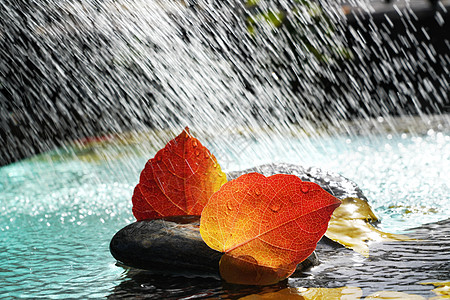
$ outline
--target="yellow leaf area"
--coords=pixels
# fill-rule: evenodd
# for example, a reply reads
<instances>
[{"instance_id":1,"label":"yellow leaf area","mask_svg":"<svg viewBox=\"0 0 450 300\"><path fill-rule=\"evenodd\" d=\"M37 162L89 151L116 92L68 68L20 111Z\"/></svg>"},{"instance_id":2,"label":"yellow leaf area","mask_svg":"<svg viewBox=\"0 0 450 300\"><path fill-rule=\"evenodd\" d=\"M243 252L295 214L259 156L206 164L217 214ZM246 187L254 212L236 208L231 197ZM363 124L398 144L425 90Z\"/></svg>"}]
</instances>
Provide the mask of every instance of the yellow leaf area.
<instances>
[{"instance_id":1,"label":"yellow leaf area","mask_svg":"<svg viewBox=\"0 0 450 300\"><path fill-rule=\"evenodd\" d=\"M243 300L250 300L269 299L274 300L281 299L285 300L316 299L359 299L362 295L362 290L357 287L342 287L340 288L286 288L276 292L268 293L260 295L258 294L251 295L241 298Z\"/></svg>"},{"instance_id":2,"label":"yellow leaf area","mask_svg":"<svg viewBox=\"0 0 450 300\"><path fill-rule=\"evenodd\" d=\"M356 198L347 198L342 201L342 205L335 210L330 220L325 236L332 240L341 244L346 247L351 249L367 257L369 256L369 248L368 243L372 241L374 242L391 241L406 241L411 239L406 236L402 235L387 233L377 229L368 222L373 221L377 221L377 218L366 201Z\"/></svg>"},{"instance_id":3,"label":"yellow leaf area","mask_svg":"<svg viewBox=\"0 0 450 300\"><path fill-rule=\"evenodd\" d=\"M258 295L260 294L251 295L241 298L243 300L261 300L265 299L276 300L300 300L325 299L346 300L361 299L363 294L361 289L358 287L343 287L339 288L288 288L275 292ZM405 299L418 300L427 299L422 296L393 291L382 291L371 294L363 299Z\"/></svg>"},{"instance_id":4,"label":"yellow leaf area","mask_svg":"<svg viewBox=\"0 0 450 300\"><path fill-rule=\"evenodd\" d=\"M446 281L448 282L425 282L420 284L429 285L434 285L435 287L435 289L433 289L433 292L438 296L430 298L431 299L450 299L450 281Z\"/></svg>"}]
</instances>

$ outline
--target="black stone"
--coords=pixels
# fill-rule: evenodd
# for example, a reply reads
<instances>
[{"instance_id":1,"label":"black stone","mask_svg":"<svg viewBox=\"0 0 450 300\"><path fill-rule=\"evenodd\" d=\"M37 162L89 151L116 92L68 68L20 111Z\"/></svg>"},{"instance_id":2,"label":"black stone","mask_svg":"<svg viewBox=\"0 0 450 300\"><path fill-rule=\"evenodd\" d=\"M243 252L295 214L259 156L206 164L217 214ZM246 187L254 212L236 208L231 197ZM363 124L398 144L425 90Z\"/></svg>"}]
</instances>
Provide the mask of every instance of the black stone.
<instances>
[{"instance_id":1,"label":"black stone","mask_svg":"<svg viewBox=\"0 0 450 300\"><path fill-rule=\"evenodd\" d=\"M188 216L194 223L184 223L185 219L171 220L166 219L146 220L132 223L125 227L115 234L110 244L110 250L112 255L120 262L127 266L143 269L167 272L170 273L182 273L186 272L199 274L203 273L206 275L218 275L218 266L222 253L214 250L207 246L202 239L199 230L199 226L198 217Z\"/></svg>"},{"instance_id":2,"label":"black stone","mask_svg":"<svg viewBox=\"0 0 450 300\"><path fill-rule=\"evenodd\" d=\"M232 180L246 173L257 172L266 176L266 177L278 174L290 174L298 176L302 180L316 183L329 193L340 199L351 198L358 198L367 201L367 199L357 184L341 175L333 172L326 171L316 167L305 168L299 165L284 163L271 163L240 171L231 172L227 174L227 179Z\"/></svg>"}]
</instances>

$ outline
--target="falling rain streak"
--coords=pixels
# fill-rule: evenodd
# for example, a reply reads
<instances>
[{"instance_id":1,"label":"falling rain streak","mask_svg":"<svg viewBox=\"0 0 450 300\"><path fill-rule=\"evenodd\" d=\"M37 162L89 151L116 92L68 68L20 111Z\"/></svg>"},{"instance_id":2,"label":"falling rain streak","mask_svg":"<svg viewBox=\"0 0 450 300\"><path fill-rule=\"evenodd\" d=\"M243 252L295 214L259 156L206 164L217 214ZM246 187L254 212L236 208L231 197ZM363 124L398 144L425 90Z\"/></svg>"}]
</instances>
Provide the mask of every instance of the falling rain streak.
<instances>
[{"instance_id":1,"label":"falling rain streak","mask_svg":"<svg viewBox=\"0 0 450 300\"><path fill-rule=\"evenodd\" d=\"M0 53L0 83L2 164L49 149L66 140L101 134L153 128L179 128L187 124L199 131L221 133L231 127L268 125L281 130L296 124L309 131L324 124L337 125L344 119L366 118L379 116L438 113L449 108L449 41L444 37L432 36L433 32L448 32L448 25L445 21L447 2L438 2L434 16L422 26L413 5L394 5L392 11L382 16L374 14L370 3L361 1L348 4L321 1L302 5L294 1L261 1L253 6L237 1L81 1L38 1L18 2L10 0L1 2Z\"/></svg>"}]
</instances>

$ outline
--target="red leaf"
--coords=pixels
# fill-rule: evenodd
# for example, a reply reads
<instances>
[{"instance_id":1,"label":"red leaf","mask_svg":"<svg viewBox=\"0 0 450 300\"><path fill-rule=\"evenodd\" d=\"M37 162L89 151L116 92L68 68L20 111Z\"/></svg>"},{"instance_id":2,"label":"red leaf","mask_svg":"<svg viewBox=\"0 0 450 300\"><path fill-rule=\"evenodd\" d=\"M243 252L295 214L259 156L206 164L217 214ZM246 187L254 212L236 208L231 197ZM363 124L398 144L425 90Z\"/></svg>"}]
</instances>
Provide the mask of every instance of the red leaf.
<instances>
[{"instance_id":1,"label":"red leaf","mask_svg":"<svg viewBox=\"0 0 450 300\"><path fill-rule=\"evenodd\" d=\"M200 215L210 196L220 188L226 181L226 176L221 170L215 157L197 139L192 137L187 126L181 134L172 140L151 159L147 163L141 174L139 183L135 188L132 199L133 205L133 213L137 220L151 219L169 216L186 215Z\"/></svg>"},{"instance_id":2,"label":"red leaf","mask_svg":"<svg viewBox=\"0 0 450 300\"><path fill-rule=\"evenodd\" d=\"M221 261L220 268L222 278L231 283L250 284L269 284L277 282L291 275L297 264L306 259L314 250L318 242L325 232L332 213L341 203L338 199L328 193L315 183L309 182L302 182L300 178L293 175L280 174L268 177L257 173L251 173L242 176L223 185L221 189L211 197L202 213L200 231L203 239L211 248L225 253ZM248 274L256 274L254 278Z\"/></svg>"}]
</instances>

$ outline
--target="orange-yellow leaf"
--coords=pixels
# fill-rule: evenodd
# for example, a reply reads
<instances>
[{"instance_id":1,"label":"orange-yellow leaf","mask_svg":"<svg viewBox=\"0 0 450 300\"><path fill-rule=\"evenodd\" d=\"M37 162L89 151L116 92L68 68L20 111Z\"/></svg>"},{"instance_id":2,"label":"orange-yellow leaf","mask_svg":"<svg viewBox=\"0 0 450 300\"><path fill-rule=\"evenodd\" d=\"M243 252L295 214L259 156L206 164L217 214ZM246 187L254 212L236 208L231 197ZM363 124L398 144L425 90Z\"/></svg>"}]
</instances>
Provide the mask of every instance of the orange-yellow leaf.
<instances>
[{"instance_id":1,"label":"orange-yellow leaf","mask_svg":"<svg viewBox=\"0 0 450 300\"><path fill-rule=\"evenodd\" d=\"M375 293L374 293L364 298L367 300L382 299L386 299L395 300L393 299L400 300L425 300L427 299L419 295L404 293L405 292L389 291L380 291Z\"/></svg>"},{"instance_id":2,"label":"orange-yellow leaf","mask_svg":"<svg viewBox=\"0 0 450 300\"><path fill-rule=\"evenodd\" d=\"M384 232L372 226L368 221L376 221L377 218L366 201L356 198L347 198L342 200L342 205L334 211L329 223L327 232L324 234L328 238L367 257L369 256L369 248L368 243L373 241L377 242L386 241L399 241L412 240L404 235L393 234Z\"/></svg>"},{"instance_id":3,"label":"orange-yellow leaf","mask_svg":"<svg viewBox=\"0 0 450 300\"><path fill-rule=\"evenodd\" d=\"M221 189L210 198L202 213L200 231L203 239L211 248L226 253L222 258L220 265L220 270L222 278L231 283L247 284L268 284L275 283L291 275L297 264L307 258L314 250L318 242L325 232L331 215L341 202L314 183L301 181L301 179L293 175L279 174L267 177L258 173L249 173L241 176L223 185ZM256 274L256 277L250 278L249 274Z\"/></svg>"},{"instance_id":4,"label":"orange-yellow leaf","mask_svg":"<svg viewBox=\"0 0 450 300\"><path fill-rule=\"evenodd\" d=\"M226 176L221 170L215 157L195 138L191 136L187 127L181 134L172 140L151 159L147 163L140 176L140 180L134 191L132 199L133 205L133 213L137 220L151 219L169 216L184 215L200 215L210 196L220 188L226 181Z\"/></svg>"},{"instance_id":5,"label":"orange-yellow leaf","mask_svg":"<svg viewBox=\"0 0 450 300\"><path fill-rule=\"evenodd\" d=\"M287 288L274 292L262 294L255 294L240 298L243 300L309 300L317 299L356 300L361 299L363 294L361 288L357 287L343 287L339 288ZM371 294L363 299L403 299L420 300L425 298L421 296L402 292L390 291L382 291ZM438 299L445 299L443 298L435 298Z\"/></svg>"},{"instance_id":6,"label":"orange-yellow leaf","mask_svg":"<svg viewBox=\"0 0 450 300\"><path fill-rule=\"evenodd\" d=\"M432 291L438 296L430 298L431 299L450 299L450 281L446 281L448 282L425 282L420 284L428 285L426 284L431 284L435 286L435 287Z\"/></svg>"},{"instance_id":7,"label":"orange-yellow leaf","mask_svg":"<svg viewBox=\"0 0 450 300\"><path fill-rule=\"evenodd\" d=\"M340 288L286 288L276 292L268 293L259 295L257 294L251 295L241 298L241 300L308 300L321 299L350 300L354 299L355 300L362 298L362 290L357 287L342 287Z\"/></svg>"}]
</instances>

